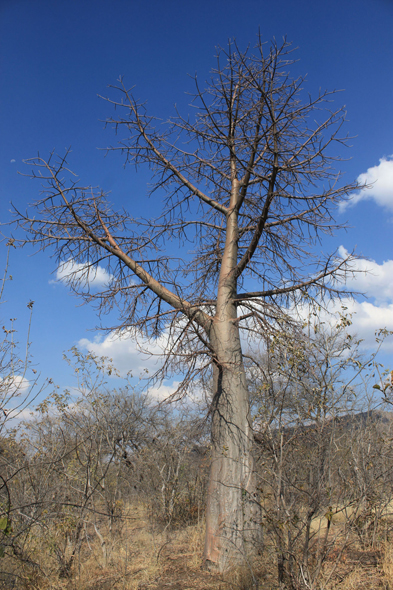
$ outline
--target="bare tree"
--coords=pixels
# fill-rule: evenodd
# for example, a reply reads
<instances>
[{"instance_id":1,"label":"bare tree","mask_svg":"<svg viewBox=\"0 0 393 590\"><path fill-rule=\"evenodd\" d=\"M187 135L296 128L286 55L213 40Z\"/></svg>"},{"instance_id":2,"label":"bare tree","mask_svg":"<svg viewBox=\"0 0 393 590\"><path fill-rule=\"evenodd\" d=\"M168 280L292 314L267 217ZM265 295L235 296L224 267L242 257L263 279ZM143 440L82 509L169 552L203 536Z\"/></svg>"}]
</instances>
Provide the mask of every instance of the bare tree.
<instances>
[{"instance_id":1,"label":"bare tree","mask_svg":"<svg viewBox=\"0 0 393 590\"><path fill-rule=\"evenodd\" d=\"M66 157L32 158L33 174L44 182L44 196L34 204L34 214L16 212L18 225L27 233L22 242L50 249L60 263L71 261L84 266L69 266L68 285L88 301L97 303L102 313L117 305L120 319L116 329L132 329L135 336L168 334L164 365L157 378L176 370L185 376L179 391L186 391L203 371L213 366L212 425L212 460L208 495L205 561L209 567L223 571L246 556L259 541L260 522L251 449L253 439L240 333L243 327L262 336L283 325L287 307L298 303L306 292L312 297L339 293L335 282L344 276L348 260L339 260L333 255L323 258L314 255L313 246L321 234L330 234L338 227L331 216L335 204L356 188L355 184L340 186L332 164L336 161L333 145L346 143L339 133L346 114L342 108L330 110L331 92L322 92L314 99L301 100L303 78L292 79L287 70L293 62L289 42L265 46L259 37L254 51L240 51L235 42L218 52L217 65L204 90L195 77L194 118L176 115L164 124L153 118L120 79L108 101L117 112L108 122L120 137L118 145L107 149L120 151L134 167L150 166L153 180L151 194L162 199L158 217L136 218L126 212L112 209L104 192L83 185L69 171ZM104 265L111 277L106 288L99 292L91 292L89 279L99 265Z\"/></svg>"},{"instance_id":2,"label":"bare tree","mask_svg":"<svg viewBox=\"0 0 393 590\"><path fill-rule=\"evenodd\" d=\"M328 326L312 313L304 324L303 334L297 333L294 339L287 334L277 335L272 339L264 357L250 369L250 389L253 395L254 434L257 445L256 462L260 485L263 490L262 508L265 526L265 545L272 544L277 558L277 580L280 588L290 589L326 587L322 581L322 573L326 580L332 577L350 541L350 534L362 511L365 493L355 489L353 478L348 476L355 455L363 456L368 446L362 442L374 436L374 446L369 445L368 454L378 455L376 430L382 434L380 412L373 412L368 397L370 387L364 380L369 367L377 365L378 350L369 356L362 355L360 349L361 341L346 331L351 324L351 317L341 312L337 324ZM346 526L332 531L331 524L341 517ZM367 474L371 467L371 460L367 457L363 464ZM369 476L366 488L369 495L372 489ZM377 480L381 480L382 470L379 463L378 472ZM382 487L379 482L373 489Z\"/></svg>"}]
</instances>

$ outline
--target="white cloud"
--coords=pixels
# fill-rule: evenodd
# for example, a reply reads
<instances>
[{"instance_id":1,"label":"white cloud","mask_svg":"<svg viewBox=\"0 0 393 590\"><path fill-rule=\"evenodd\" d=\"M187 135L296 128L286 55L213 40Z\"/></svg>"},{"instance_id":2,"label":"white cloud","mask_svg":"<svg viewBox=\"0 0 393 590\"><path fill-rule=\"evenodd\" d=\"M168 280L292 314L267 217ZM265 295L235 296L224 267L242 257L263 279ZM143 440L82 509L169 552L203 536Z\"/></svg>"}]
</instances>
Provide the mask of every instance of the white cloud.
<instances>
[{"instance_id":1,"label":"white cloud","mask_svg":"<svg viewBox=\"0 0 393 590\"><path fill-rule=\"evenodd\" d=\"M362 301L346 298L340 301L336 300L330 305L330 310L339 313L343 304L347 309L347 313L352 315L352 325L349 331L363 340L362 347L366 349L376 349L375 333L379 330L385 328L393 332L393 260L387 260L380 264L373 260L358 259L351 263L352 270L361 271L348 276L346 283L347 289L364 293L368 300ZM393 338L389 337L383 346L384 352L393 351ZM348 253L344 246L340 246L339 253L341 257L346 258Z\"/></svg>"},{"instance_id":2,"label":"white cloud","mask_svg":"<svg viewBox=\"0 0 393 590\"><path fill-rule=\"evenodd\" d=\"M76 263L74 260L70 259L60 264L56 272L56 280L48 282L53 283L66 280L72 273L76 279L79 280L83 283L90 286L99 287L107 285L114 278L105 269L99 266L90 267L85 263Z\"/></svg>"},{"instance_id":3,"label":"white cloud","mask_svg":"<svg viewBox=\"0 0 393 590\"><path fill-rule=\"evenodd\" d=\"M340 319L344 314L351 322L347 329L348 333L362 341L360 347L362 350L376 351L378 344L376 341L376 333L380 330L385 328L389 331L393 331L393 303L383 304L379 306L367 301L359 301L349 298L342 298L341 300L337 299L330 301L325 308L318 311L318 320L322 325L334 327L340 322ZM288 309L288 313L298 319L307 321L311 318L311 325L312 323L311 308L305 303L304 306L297 306L296 311ZM382 350L384 353L393 352L393 336L389 336L383 343Z\"/></svg>"},{"instance_id":4,"label":"white cloud","mask_svg":"<svg viewBox=\"0 0 393 590\"><path fill-rule=\"evenodd\" d=\"M162 401L169 400L170 396L174 394L180 384L180 381L175 381L170 385L164 383L156 387L151 387L148 391L149 396L158 401Z\"/></svg>"},{"instance_id":5,"label":"white cloud","mask_svg":"<svg viewBox=\"0 0 393 590\"><path fill-rule=\"evenodd\" d=\"M159 369L162 363L164 350L168 341L167 336L165 333L157 339L141 339L137 342L134 331L130 330L123 330L120 334L113 332L109 334L102 340L96 339L92 341L86 338L81 339L78 343L81 348L86 349L98 356L105 356L111 358L114 365L121 375L124 376L131 372L133 376L138 377L143 374L153 374Z\"/></svg>"},{"instance_id":6,"label":"white cloud","mask_svg":"<svg viewBox=\"0 0 393 590\"><path fill-rule=\"evenodd\" d=\"M382 329L393 331L393 260L387 260L380 264L373 260L358 259L352 262L351 267L355 274L348 274L346 285L347 289L364 294L369 300L358 300L347 297L332 300L327 306L326 310L321 310L318 314L318 319L328 325L334 326L338 321L340 313L344 313L351 317L352 324L349 329L349 333L363 340L361 348L375 351L377 347L376 338L376 332ZM311 310L305 303L304 306L298 306L296 314L304 320L308 319ZM383 345L383 352L393 351L393 337L388 337ZM345 259L349 252L341 245L338 250L340 256ZM346 308L343 312L342 306Z\"/></svg>"},{"instance_id":7,"label":"white cloud","mask_svg":"<svg viewBox=\"0 0 393 590\"><path fill-rule=\"evenodd\" d=\"M17 420L19 421L25 418L29 413L26 402L29 396L29 391L31 387L29 380L22 376L14 375L0 376L0 432L5 425L10 426L15 425L14 421Z\"/></svg>"},{"instance_id":8,"label":"white cloud","mask_svg":"<svg viewBox=\"0 0 393 590\"><path fill-rule=\"evenodd\" d=\"M15 159L11 159L10 162L10 163L14 163L17 161Z\"/></svg>"},{"instance_id":9,"label":"white cloud","mask_svg":"<svg viewBox=\"0 0 393 590\"><path fill-rule=\"evenodd\" d=\"M359 175L357 181L361 184L373 185L369 188L365 188L354 194L351 199L340 204L339 209L341 212L363 200L368 200L373 199L377 205L393 210L393 154L387 158L381 158L377 166L370 167L366 172Z\"/></svg>"},{"instance_id":10,"label":"white cloud","mask_svg":"<svg viewBox=\"0 0 393 590\"><path fill-rule=\"evenodd\" d=\"M343 305L347 308L346 313L352 315L352 324L348 331L352 334L363 340L361 347L364 349L375 350L377 346L376 341L376 331L386 328L388 330L393 331L393 303L383 304L379 306L367 301L360 302L349 298L334 302L330 310L334 312L340 312ZM393 337L389 337L383 345L384 352L393 351ZM325 320L329 321L327 315Z\"/></svg>"},{"instance_id":11,"label":"white cloud","mask_svg":"<svg viewBox=\"0 0 393 590\"><path fill-rule=\"evenodd\" d=\"M349 290L357 291L375 299L378 302L388 302L393 300L393 260L387 260L380 264L373 260L368 260L360 259L355 261L351 265L351 269L357 272L347 278L346 285ZM343 246L340 246L338 251L341 258L346 258L349 253Z\"/></svg>"},{"instance_id":12,"label":"white cloud","mask_svg":"<svg viewBox=\"0 0 393 590\"><path fill-rule=\"evenodd\" d=\"M29 420L32 418L33 414L31 409L29 408L25 408L23 409L18 411L16 416L12 416L12 419L17 419L20 421L24 420L25 421Z\"/></svg>"},{"instance_id":13,"label":"white cloud","mask_svg":"<svg viewBox=\"0 0 393 590\"><path fill-rule=\"evenodd\" d=\"M12 376L0 377L0 399L10 399L26 393L30 385L29 380L22 376L14 375Z\"/></svg>"},{"instance_id":14,"label":"white cloud","mask_svg":"<svg viewBox=\"0 0 393 590\"><path fill-rule=\"evenodd\" d=\"M80 340L78 344L81 348L93 353L98 356L102 356L109 357L112 361L114 366L121 376L125 376L129 373L135 377L147 377L151 376L162 366L164 351L168 343L168 336L164 332L161 337L157 339L143 339L139 337L137 342L132 330L124 330L121 334L111 333L102 340L97 339L93 341L85 338ZM160 402L168 399L177 389L180 383L178 380L171 383L166 382L148 389L147 394L155 400Z\"/></svg>"},{"instance_id":15,"label":"white cloud","mask_svg":"<svg viewBox=\"0 0 393 590\"><path fill-rule=\"evenodd\" d=\"M18 425L22 421L26 422L31 420L33 416L33 411L29 408L25 408L18 410L19 409L14 410L14 409L10 410L7 417L6 426L8 428L12 428Z\"/></svg>"}]
</instances>

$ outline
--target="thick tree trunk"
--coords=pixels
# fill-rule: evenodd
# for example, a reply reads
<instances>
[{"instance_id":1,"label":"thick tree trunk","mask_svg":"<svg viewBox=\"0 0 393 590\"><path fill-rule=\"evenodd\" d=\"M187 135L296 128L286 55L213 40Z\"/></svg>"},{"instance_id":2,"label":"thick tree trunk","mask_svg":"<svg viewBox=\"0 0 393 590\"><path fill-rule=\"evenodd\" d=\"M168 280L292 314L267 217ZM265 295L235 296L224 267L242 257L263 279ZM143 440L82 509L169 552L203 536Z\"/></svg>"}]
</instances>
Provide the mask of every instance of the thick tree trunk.
<instances>
[{"instance_id":1,"label":"thick tree trunk","mask_svg":"<svg viewBox=\"0 0 393 590\"><path fill-rule=\"evenodd\" d=\"M207 503L205 551L204 556L206 565L209 569L224 572L234 565L247 563L249 559L261 546L261 532L260 511L256 492L255 475L253 470L252 447L253 437L251 425L248 393L242 356L239 329L236 321L231 320L222 322L216 321L212 329L211 342L217 356L217 361L214 367L214 395L212 407L212 458Z\"/></svg>"}]
</instances>

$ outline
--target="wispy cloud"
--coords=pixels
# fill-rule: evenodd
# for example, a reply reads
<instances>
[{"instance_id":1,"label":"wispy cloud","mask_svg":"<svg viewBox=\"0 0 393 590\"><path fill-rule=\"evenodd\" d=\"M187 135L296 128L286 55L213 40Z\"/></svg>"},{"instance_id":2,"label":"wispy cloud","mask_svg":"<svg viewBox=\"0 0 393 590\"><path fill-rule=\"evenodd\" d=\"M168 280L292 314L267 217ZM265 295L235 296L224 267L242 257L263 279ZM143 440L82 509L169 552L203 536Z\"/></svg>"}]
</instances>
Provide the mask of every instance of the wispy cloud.
<instances>
[{"instance_id":1,"label":"wispy cloud","mask_svg":"<svg viewBox=\"0 0 393 590\"><path fill-rule=\"evenodd\" d=\"M28 398L31 392L32 384L26 378L21 375L9 375L5 376L0 376L0 433L4 428L16 426L17 422L27 417L30 411L27 406Z\"/></svg>"},{"instance_id":2,"label":"wispy cloud","mask_svg":"<svg viewBox=\"0 0 393 590\"><path fill-rule=\"evenodd\" d=\"M393 331L393 303L378 305L368 301L361 301L345 298L340 301L336 301L330 306L329 311L335 313L342 312L342 306L346 307L346 313L351 316L352 325L348 329L349 333L355 335L362 340L361 348L368 350L376 350L376 333L381 329L385 329ZM393 351L393 338L388 338L384 344L383 349L385 353ZM333 319L327 315L321 319L332 324Z\"/></svg>"},{"instance_id":3,"label":"wispy cloud","mask_svg":"<svg viewBox=\"0 0 393 590\"><path fill-rule=\"evenodd\" d=\"M148 391L148 395L155 400L160 401L164 401L169 399L176 391L181 382L175 381L170 385L164 383L155 387L150 388Z\"/></svg>"},{"instance_id":4,"label":"wispy cloud","mask_svg":"<svg viewBox=\"0 0 393 590\"><path fill-rule=\"evenodd\" d=\"M56 272L56 279L49 281L52 284L62 281L66 281L70 278L81 281L83 284L95 287L101 287L110 283L113 277L103 267L97 266L90 266L86 263L76 263L74 260L70 259L60 264Z\"/></svg>"},{"instance_id":5,"label":"wispy cloud","mask_svg":"<svg viewBox=\"0 0 393 590\"><path fill-rule=\"evenodd\" d=\"M329 306L328 311L321 311L321 321L334 325L338 320L343 304L347 309L347 313L352 315L352 325L349 331L363 340L362 348L372 350L376 349L375 334L377 330L385 328L393 331L393 260L387 260L380 264L373 260L357 260L352 263L353 275L349 275L346 285L348 289L363 293L370 299L365 301L348 298L333 300ZM96 338L91 340L86 338L81 339L78 344L80 348L101 356L109 357L121 375L124 376L130 373L135 377L154 374L162 365L164 356L169 340L169 333L164 331L158 339L136 338L135 332L131 329L126 329L119 332L112 332L104 338ZM174 382L170 384L166 383L158 387L154 387L149 390L150 395L155 399L162 400L168 397L176 390L178 383ZM384 346L385 352L393 350L393 337ZM344 246L340 246L339 255L343 258L347 258L348 252ZM302 317L307 317L310 311L305 304L304 309L298 309Z\"/></svg>"},{"instance_id":6,"label":"wispy cloud","mask_svg":"<svg viewBox=\"0 0 393 590\"><path fill-rule=\"evenodd\" d=\"M26 393L30 386L29 380L22 376L16 375L11 375L9 376L0 376L0 400L13 398Z\"/></svg>"},{"instance_id":7,"label":"wispy cloud","mask_svg":"<svg viewBox=\"0 0 393 590\"><path fill-rule=\"evenodd\" d=\"M339 207L340 211L342 212L351 207L364 200L374 200L378 206L393 210L393 155L381 158L378 165L368 168L368 170L358 176L357 181L361 184L372 185L368 188L365 188L355 193L351 200L341 203Z\"/></svg>"},{"instance_id":8,"label":"wispy cloud","mask_svg":"<svg viewBox=\"0 0 393 590\"><path fill-rule=\"evenodd\" d=\"M347 289L363 293L369 299L365 301L346 297L340 300L336 299L330 302L326 311L322 310L319 319L327 324L334 324L345 306L345 313L351 316L352 324L349 329L350 333L363 340L362 349L375 350L376 346L376 332L382 329L393 331L393 260L387 260L380 264L373 260L358 259L350 265L354 273L348 276L346 283ZM383 347L384 352L393 351L393 338L388 338ZM340 246L339 253L342 258L347 258L348 252L344 246ZM302 317L308 317L309 308L305 307L299 310Z\"/></svg>"},{"instance_id":9,"label":"wispy cloud","mask_svg":"<svg viewBox=\"0 0 393 590\"><path fill-rule=\"evenodd\" d=\"M132 330L123 330L120 334L113 332L101 340L97 338L93 341L85 338L80 340L78 344L81 349L87 350L98 356L104 356L110 358L114 366L118 372L123 377L130 373L133 377L147 377L151 376L162 366L164 351L168 343L168 335L165 331L158 339L144 339L139 336L138 341ZM175 381L171 382L165 382L149 388L147 392L150 397L155 400L160 402L169 399L176 391L180 382Z\"/></svg>"},{"instance_id":10,"label":"wispy cloud","mask_svg":"<svg viewBox=\"0 0 393 590\"><path fill-rule=\"evenodd\" d=\"M357 259L350 265L355 274L348 276L346 284L349 290L357 291L364 294L368 297L374 298L379 303L393 301L393 260L387 260L380 264L373 260ZM340 246L338 251L341 258L346 258L349 254L344 246Z\"/></svg>"},{"instance_id":11,"label":"wispy cloud","mask_svg":"<svg viewBox=\"0 0 393 590\"><path fill-rule=\"evenodd\" d=\"M138 342L133 330L129 329L124 329L120 334L116 332L112 332L106 336L103 340L97 338L93 340L85 338L81 339L78 343L79 347L93 353L98 356L105 356L112 359L114 365L123 377L129 373L136 377L145 374L147 370L150 375L156 372L162 364L164 350L168 343L168 336L165 332L157 339L143 339L138 336Z\"/></svg>"}]
</instances>

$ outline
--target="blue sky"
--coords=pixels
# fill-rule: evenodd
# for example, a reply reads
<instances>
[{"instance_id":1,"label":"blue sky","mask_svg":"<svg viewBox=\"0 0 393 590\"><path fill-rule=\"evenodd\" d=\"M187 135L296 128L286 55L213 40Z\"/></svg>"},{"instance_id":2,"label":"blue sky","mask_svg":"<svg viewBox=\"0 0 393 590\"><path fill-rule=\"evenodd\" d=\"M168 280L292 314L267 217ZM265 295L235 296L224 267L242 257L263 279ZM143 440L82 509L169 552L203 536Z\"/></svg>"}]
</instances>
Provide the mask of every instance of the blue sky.
<instances>
[{"instance_id":1,"label":"blue sky","mask_svg":"<svg viewBox=\"0 0 393 590\"><path fill-rule=\"evenodd\" d=\"M106 103L97 97L122 74L127 85L135 85L137 96L147 100L150 112L165 118L172 114L174 103L186 109L189 99L184 92L193 90L189 74L205 80L214 64L215 48L234 36L241 48L254 44L259 27L264 40L286 36L298 48L293 74L307 74L307 90L314 95L320 89L344 89L336 98L337 104L345 104L348 112L347 132L354 138L341 166L346 183L357 178L375 182L373 190L359 195L354 205L338 212L338 221L349 220L350 230L324 242L325 249L343 248L350 251L356 246L357 252L369 258L373 273L351 286L367 292L370 299L352 303L350 309L358 312L354 325L370 346L373 329L386 326L393 330L393 163L391 157L393 153L393 2L389 0L330 0L326 2L311 0L209 0L190 1L82 0L0 0L0 47L1 71L0 220L4 223L10 219L10 200L22 209L38 195L39 185L16 173L30 171L21 161L35 156L38 151L45 157L53 149L61 153L71 145L70 165L87 184L98 185L111 193L111 199L136 215L146 208L146 176L124 168L122 159L96 150L114 141L112 133L104 128L102 120L111 113ZM81 305L62 284L55 284L56 266L46 253L31 256L32 250L12 251L11 266L12 281L7 284L5 302L0 309L1 322L17 316L22 343L28 318L27 302L35 300L31 352L42 373L65 385L69 378L61 353L76 344L92 347L98 321L93 308ZM128 366L138 372L141 367L131 343L121 344L103 336L94 346L96 351L110 354L123 370ZM1 263L5 258L5 246L0 246Z\"/></svg>"}]
</instances>

